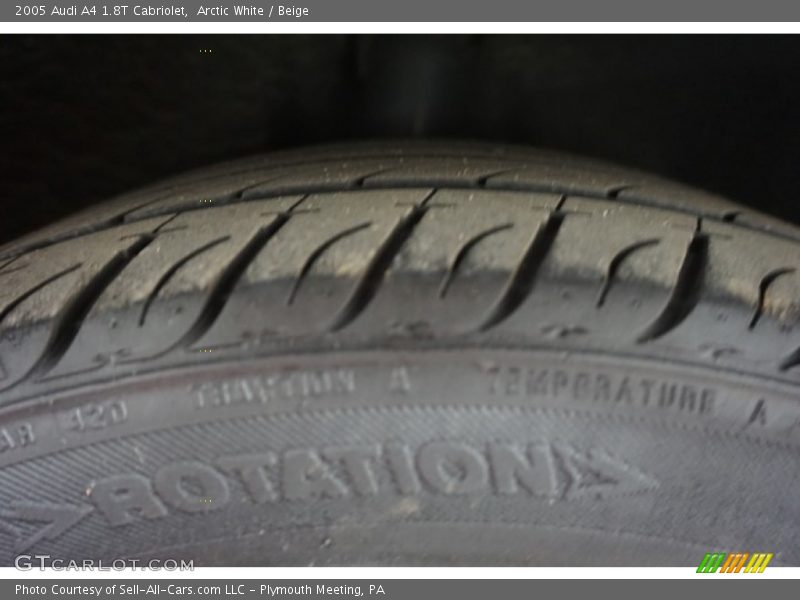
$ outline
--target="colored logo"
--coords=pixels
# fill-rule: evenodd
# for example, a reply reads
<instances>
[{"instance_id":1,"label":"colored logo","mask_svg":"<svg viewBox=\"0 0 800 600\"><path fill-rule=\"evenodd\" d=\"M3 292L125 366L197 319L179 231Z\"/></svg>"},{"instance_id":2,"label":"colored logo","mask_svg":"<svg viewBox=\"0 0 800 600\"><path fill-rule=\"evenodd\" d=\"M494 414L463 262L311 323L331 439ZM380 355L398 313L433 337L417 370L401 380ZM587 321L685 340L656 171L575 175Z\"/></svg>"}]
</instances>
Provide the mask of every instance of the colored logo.
<instances>
[{"instance_id":1,"label":"colored logo","mask_svg":"<svg viewBox=\"0 0 800 600\"><path fill-rule=\"evenodd\" d=\"M737 573L741 572L746 573L763 573L774 555L773 553L706 553L703 559L697 569L696 573Z\"/></svg>"}]
</instances>

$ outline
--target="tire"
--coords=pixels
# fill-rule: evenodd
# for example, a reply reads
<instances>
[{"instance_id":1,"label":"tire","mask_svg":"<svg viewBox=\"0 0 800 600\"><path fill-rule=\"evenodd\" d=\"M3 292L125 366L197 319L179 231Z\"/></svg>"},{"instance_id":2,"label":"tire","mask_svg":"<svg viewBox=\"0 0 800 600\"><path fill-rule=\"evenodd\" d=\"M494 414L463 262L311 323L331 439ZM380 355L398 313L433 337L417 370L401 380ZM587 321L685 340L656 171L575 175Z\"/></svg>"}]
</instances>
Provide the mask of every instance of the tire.
<instances>
[{"instance_id":1,"label":"tire","mask_svg":"<svg viewBox=\"0 0 800 600\"><path fill-rule=\"evenodd\" d=\"M476 144L363 144L275 154L222 165L129 194L0 248L0 561L10 565L20 553L68 559L160 558L194 560L197 565L301 564L468 565L697 565L707 551L772 552L773 564L800 565L800 484L797 457L800 434L799 230L705 193L634 171L554 154Z\"/></svg>"}]
</instances>

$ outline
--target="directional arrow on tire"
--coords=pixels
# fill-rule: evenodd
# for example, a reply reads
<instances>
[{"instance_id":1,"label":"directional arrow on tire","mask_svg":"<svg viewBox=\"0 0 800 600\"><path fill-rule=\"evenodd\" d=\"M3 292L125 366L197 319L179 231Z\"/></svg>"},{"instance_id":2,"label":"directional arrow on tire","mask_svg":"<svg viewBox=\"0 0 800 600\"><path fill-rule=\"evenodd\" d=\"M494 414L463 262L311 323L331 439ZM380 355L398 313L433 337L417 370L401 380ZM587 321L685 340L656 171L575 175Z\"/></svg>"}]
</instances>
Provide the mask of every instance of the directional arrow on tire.
<instances>
[{"instance_id":1,"label":"directional arrow on tire","mask_svg":"<svg viewBox=\"0 0 800 600\"><path fill-rule=\"evenodd\" d=\"M43 524L39 528L26 537L19 536L14 543L15 552L22 552L42 540L54 540L78 523L94 510L92 506L85 504L76 505L72 504L59 505L49 504L37 504L25 502L12 502L10 509L0 510L0 519L6 522L8 531L20 529L12 522L17 521L33 522Z\"/></svg>"}]
</instances>

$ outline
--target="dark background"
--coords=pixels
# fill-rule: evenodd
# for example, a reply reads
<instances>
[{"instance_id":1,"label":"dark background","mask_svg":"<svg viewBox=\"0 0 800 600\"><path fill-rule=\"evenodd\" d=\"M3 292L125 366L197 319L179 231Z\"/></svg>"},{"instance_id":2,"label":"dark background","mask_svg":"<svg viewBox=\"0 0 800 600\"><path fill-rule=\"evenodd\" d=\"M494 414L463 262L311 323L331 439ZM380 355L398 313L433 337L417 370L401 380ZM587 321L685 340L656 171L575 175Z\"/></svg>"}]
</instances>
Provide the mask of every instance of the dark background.
<instances>
[{"instance_id":1,"label":"dark background","mask_svg":"<svg viewBox=\"0 0 800 600\"><path fill-rule=\"evenodd\" d=\"M480 139L524 143L598 157L646 169L723 194L758 209L800 223L800 207L796 193L800 183L800 36L560 36L322 36L193 36L7 36L0 38L0 200L0 243L106 197L183 170L255 152L334 140L397 137Z\"/></svg>"}]
</instances>

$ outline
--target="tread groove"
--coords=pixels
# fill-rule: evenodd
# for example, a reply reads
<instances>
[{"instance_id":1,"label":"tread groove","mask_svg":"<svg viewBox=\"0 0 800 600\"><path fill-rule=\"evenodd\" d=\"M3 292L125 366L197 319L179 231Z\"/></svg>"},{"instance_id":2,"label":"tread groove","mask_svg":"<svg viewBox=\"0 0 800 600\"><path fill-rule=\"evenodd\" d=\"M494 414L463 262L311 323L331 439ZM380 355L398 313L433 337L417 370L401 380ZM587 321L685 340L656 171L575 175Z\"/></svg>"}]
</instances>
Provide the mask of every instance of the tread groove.
<instances>
[{"instance_id":1,"label":"tread groove","mask_svg":"<svg viewBox=\"0 0 800 600\"><path fill-rule=\"evenodd\" d=\"M138 240L112 257L98 273L76 294L69 300L56 318L49 338L41 355L36 362L22 378L11 384L10 388L29 379L38 380L47 374L60 360L66 353L79 331L86 317L97 300L108 286L140 252L150 244L156 237L153 233L141 235Z\"/></svg>"},{"instance_id":2,"label":"tread groove","mask_svg":"<svg viewBox=\"0 0 800 600\"><path fill-rule=\"evenodd\" d=\"M516 167L512 167L494 171L485 175L480 176L476 178L474 183L477 187L482 188L486 188L490 181L492 179L521 169L521 167L517 166Z\"/></svg>"},{"instance_id":3,"label":"tread groove","mask_svg":"<svg viewBox=\"0 0 800 600\"><path fill-rule=\"evenodd\" d=\"M492 328L511 316L529 295L534 287L538 272L549 253L565 217L564 213L559 211L566 198L562 198L557 208L551 212L547 219L537 230L519 262L515 271L513 272L499 298L478 327L478 331L485 331Z\"/></svg>"},{"instance_id":4,"label":"tread groove","mask_svg":"<svg viewBox=\"0 0 800 600\"><path fill-rule=\"evenodd\" d=\"M16 271L25 267L23 266L12 269L8 269L10 266L21 258L22 255L11 258L10 260L6 260L0 267L0 275L4 275L8 273Z\"/></svg>"},{"instance_id":5,"label":"tread groove","mask_svg":"<svg viewBox=\"0 0 800 600\"><path fill-rule=\"evenodd\" d=\"M779 370L783 372L787 371L799 365L800 365L800 347L799 347L793 351L793 352L783 359L779 366Z\"/></svg>"},{"instance_id":6,"label":"tread groove","mask_svg":"<svg viewBox=\"0 0 800 600\"><path fill-rule=\"evenodd\" d=\"M445 276L442 281L438 294L439 298L444 298L463 261L474 246L484 239L500 232L513 228L513 223L508 223L490 228L477 234L463 244L456 254Z\"/></svg>"},{"instance_id":7,"label":"tread groove","mask_svg":"<svg viewBox=\"0 0 800 600\"><path fill-rule=\"evenodd\" d=\"M25 269L29 266L26 264L20 266L3 270L4 271L0 271L0 277L2 277ZM9 262L13 262L15 261L11 261Z\"/></svg>"},{"instance_id":8,"label":"tread groove","mask_svg":"<svg viewBox=\"0 0 800 600\"><path fill-rule=\"evenodd\" d=\"M636 342L640 344L653 341L661 337L679 325L693 310L699 302L707 265L709 240L708 235L700 231L702 221L698 220L698 227L688 245L676 281L666 305L656 318L638 337Z\"/></svg>"},{"instance_id":9,"label":"tread groove","mask_svg":"<svg viewBox=\"0 0 800 600\"><path fill-rule=\"evenodd\" d=\"M397 169L394 167L390 168L385 168L362 175L353 180L350 187L355 188L362 188L371 187L367 185L367 181L371 178L391 172Z\"/></svg>"},{"instance_id":10,"label":"tread groove","mask_svg":"<svg viewBox=\"0 0 800 600\"><path fill-rule=\"evenodd\" d=\"M70 273L80 268L83 263L78 263L51 276L25 291L6 306L0 312L0 323L20 304L40 290Z\"/></svg>"},{"instance_id":11,"label":"tread groove","mask_svg":"<svg viewBox=\"0 0 800 600\"><path fill-rule=\"evenodd\" d=\"M143 306L138 323L139 328L144 326L149 309L152 303L157 297L162 288L166 285L180 268L191 260L212 248L230 239L230 235L216 239L196 249L190 253L184 256L171 266L158 281L148 296Z\"/></svg>"},{"instance_id":12,"label":"tread groove","mask_svg":"<svg viewBox=\"0 0 800 600\"><path fill-rule=\"evenodd\" d=\"M292 305L297 294L302 284L312 267L327 249L339 241L371 226L372 222L365 222L340 232L329 238L320 245L312 252L304 263L294 282L286 301L287 306Z\"/></svg>"},{"instance_id":13,"label":"tread groove","mask_svg":"<svg viewBox=\"0 0 800 600\"><path fill-rule=\"evenodd\" d=\"M630 184L622 184L608 189L605 196L609 199L619 200L619 195L624 192L632 190L637 188L638 186Z\"/></svg>"},{"instance_id":14,"label":"tread groove","mask_svg":"<svg viewBox=\"0 0 800 600\"><path fill-rule=\"evenodd\" d=\"M405 243L428 210L427 204L438 190L434 190L419 203L414 205L410 212L399 221L382 243L368 264L350 296L328 327L329 331L334 332L341 330L352 322L368 305L382 283L385 273Z\"/></svg>"},{"instance_id":15,"label":"tread groove","mask_svg":"<svg viewBox=\"0 0 800 600\"><path fill-rule=\"evenodd\" d=\"M605 303L606 298L612 286L620 266L627 258L638 250L653 246L660 243L660 239L650 239L637 242L624 248L614 256L609 266L595 304L596 308L601 308Z\"/></svg>"},{"instance_id":16,"label":"tread groove","mask_svg":"<svg viewBox=\"0 0 800 600\"><path fill-rule=\"evenodd\" d=\"M258 230L225 268L212 286L199 315L187 332L176 342L158 354L148 357L150 359L157 358L179 347L188 348L203 336L216 320L224 308L234 288L247 268L275 234L292 218L292 211L306 200L308 196L304 196L287 210L276 214L271 222Z\"/></svg>"},{"instance_id":17,"label":"tread groove","mask_svg":"<svg viewBox=\"0 0 800 600\"><path fill-rule=\"evenodd\" d=\"M758 302L747 329L753 330L763 315L764 306L768 290L774 281L781 277L788 274L794 273L797 269L788 267L773 270L762 279L759 285L759 291Z\"/></svg>"}]
</instances>

